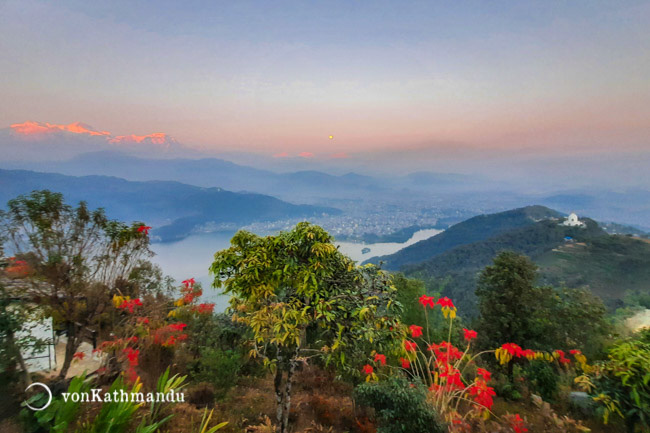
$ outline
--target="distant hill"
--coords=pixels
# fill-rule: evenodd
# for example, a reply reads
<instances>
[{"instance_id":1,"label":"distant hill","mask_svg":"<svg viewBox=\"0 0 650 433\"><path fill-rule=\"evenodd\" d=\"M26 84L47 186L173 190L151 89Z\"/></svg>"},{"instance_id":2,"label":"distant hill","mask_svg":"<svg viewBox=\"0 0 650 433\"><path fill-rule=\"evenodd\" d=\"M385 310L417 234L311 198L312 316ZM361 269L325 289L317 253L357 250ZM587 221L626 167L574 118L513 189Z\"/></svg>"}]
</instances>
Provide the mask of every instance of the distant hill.
<instances>
[{"instance_id":1,"label":"distant hill","mask_svg":"<svg viewBox=\"0 0 650 433\"><path fill-rule=\"evenodd\" d=\"M423 262L454 248L463 245L487 239L500 233L506 232L517 228L532 225L543 219L558 218L562 216L559 212L542 206L530 206L493 214L476 216L460 223L453 225L443 232L428 239L418 242L391 255L371 258L368 262L375 263L384 262L384 268L391 270L398 270L405 266Z\"/></svg>"},{"instance_id":2,"label":"distant hill","mask_svg":"<svg viewBox=\"0 0 650 433\"><path fill-rule=\"evenodd\" d=\"M198 230L206 231L226 228L233 229L253 222L306 217L325 214L340 214L339 209L306 205L291 204L270 196L250 193L237 193L218 188L205 188L168 181L135 182L108 176L88 176L78 177L21 170L0 170L0 207L4 207L7 201L21 194L25 194L37 189L47 189L63 193L68 203L75 203L81 200L87 201L91 207L105 207L110 218L145 221L155 227L151 234L165 241L180 239Z\"/></svg>"},{"instance_id":3,"label":"distant hill","mask_svg":"<svg viewBox=\"0 0 650 433\"><path fill-rule=\"evenodd\" d=\"M27 162L10 161L0 162L1 167L7 169L24 169L42 172L49 172L75 176L98 175L115 176L134 181L167 180L205 187L219 187L233 191L249 191L267 194L286 200L312 204L322 203L323 199L346 200L354 200L372 195L383 200L389 193L400 198L404 196L403 188L412 191L420 191L427 188L444 187L447 192L470 187L476 184L476 180L470 177L451 174L425 173L395 177L386 177L380 178L352 173L341 175L335 175L313 170L307 170L285 173L279 173L238 164L218 158L209 157L193 158L144 158L117 151L99 151L77 155L65 161L55 160L51 161Z\"/></svg>"},{"instance_id":4,"label":"distant hill","mask_svg":"<svg viewBox=\"0 0 650 433\"><path fill-rule=\"evenodd\" d=\"M485 266L490 265L495 255L505 249L529 256L540 268L539 284L548 284L572 288L585 287L601 297L611 307L620 306L626 291L650 292L650 241L638 237L608 234L597 222L587 218L581 218L586 227L569 227L561 225L556 212L546 208L536 206L480 217L475 217L451 227L448 232L455 228L453 235L456 245L443 237L445 232L421 242L420 249L430 245L432 249L423 253L430 258L418 262L411 256L407 257L413 261L402 265L399 269L410 277L422 279L430 292L439 292L452 298L466 315L476 315L476 301L474 293L478 275ZM400 253L387 257L389 261ZM469 239L483 238L473 241Z\"/></svg>"}]
</instances>

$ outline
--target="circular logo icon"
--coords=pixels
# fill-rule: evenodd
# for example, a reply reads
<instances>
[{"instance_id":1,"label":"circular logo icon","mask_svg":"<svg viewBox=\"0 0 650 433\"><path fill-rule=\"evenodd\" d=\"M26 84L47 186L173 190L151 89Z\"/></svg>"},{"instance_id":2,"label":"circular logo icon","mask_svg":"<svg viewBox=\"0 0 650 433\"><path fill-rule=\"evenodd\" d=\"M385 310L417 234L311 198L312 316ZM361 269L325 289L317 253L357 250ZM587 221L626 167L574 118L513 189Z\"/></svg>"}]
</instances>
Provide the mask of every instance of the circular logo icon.
<instances>
[{"instance_id":1,"label":"circular logo icon","mask_svg":"<svg viewBox=\"0 0 650 433\"><path fill-rule=\"evenodd\" d=\"M45 409L51 404L52 400L52 395L51 391L48 386L42 383L38 382L34 382L26 388L25 392L26 391L35 386L39 386L43 388L47 393L49 397L47 402L43 407L39 408L34 407L30 405L25 400L25 405L30 409L34 411L40 411Z\"/></svg>"}]
</instances>

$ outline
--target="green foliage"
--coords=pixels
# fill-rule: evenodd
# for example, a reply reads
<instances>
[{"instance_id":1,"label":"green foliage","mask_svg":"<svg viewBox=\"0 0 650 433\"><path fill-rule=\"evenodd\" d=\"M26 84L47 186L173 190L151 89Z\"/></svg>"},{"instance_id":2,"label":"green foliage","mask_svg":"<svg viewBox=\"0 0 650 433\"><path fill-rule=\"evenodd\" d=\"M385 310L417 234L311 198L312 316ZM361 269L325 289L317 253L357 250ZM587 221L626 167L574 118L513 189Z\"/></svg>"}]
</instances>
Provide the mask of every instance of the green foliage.
<instances>
[{"instance_id":1,"label":"green foliage","mask_svg":"<svg viewBox=\"0 0 650 433\"><path fill-rule=\"evenodd\" d=\"M213 408L208 414L207 408L206 408L203 415L199 429L197 433L213 433L221 429L226 426L229 422L223 422L216 425L210 428L209 426L214 410Z\"/></svg>"},{"instance_id":2,"label":"green foliage","mask_svg":"<svg viewBox=\"0 0 650 433\"><path fill-rule=\"evenodd\" d=\"M392 377L387 380L374 383L364 383L355 387L355 398L359 404L374 408L377 419L379 423L378 433L441 433L447 430L440 422L436 413L428 403L426 389L421 383L411 386L408 381L400 377Z\"/></svg>"},{"instance_id":3,"label":"green foliage","mask_svg":"<svg viewBox=\"0 0 650 433\"><path fill-rule=\"evenodd\" d=\"M552 365L543 360L533 360L526 365L523 371L524 376L528 381L533 392L540 395L546 402L552 402L556 397L558 389L558 376Z\"/></svg>"},{"instance_id":4,"label":"green foliage","mask_svg":"<svg viewBox=\"0 0 650 433\"><path fill-rule=\"evenodd\" d=\"M243 366L243 355L233 350L222 350L217 348L205 347L200 350L200 355L194 361L190 367L192 373L192 377L195 382L208 382L214 386L216 397L221 398L236 384L240 372Z\"/></svg>"},{"instance_id":5,"label":"green foliage","mask_svg":"<svg viewBox=\"0 0 650 433\"><path fill-rule=\"evenodd\" d=\"M168 367L162 375L158 379L156 387L156 392L166 394L172 391L177 392L185 387L184 383L187 376L181 376L177 374L170 377L170 368ZM170 417L162 418L161 414L162 414L167 404L163 402L158 402L154 401L150 403L149 419L148 419L150 423L162 424L167 421Z\"/></svg>"},{"instance_id":6,"label":"green foliage","mask_svg":"<svg viewBox=\"0 0 650 433\"><path fill-rule=\"evenodd\" d=\"M118 433L127 432L133 416L137 410L143 403L132 402L129 398L128 401L116 401L104 402L98 415L86 429L86 433ZM111 385L108 391L111 394L117 390L118 394L121 390L131 393L139 392L141 388L141 383L136 383L129 391L124 382L122 376L119 376Z\"/></svg>"},{"instance_id":7,"label":"green foliage","mask_svg":"<svg viewBox=\"0 0 650 433\"><path fill-rule=\"evenodd\" d=\"M650 329L646 328L629 339L623 340L612 346L608 352L608 360L597 365L593 377L593 386L596 387L592 391L595 400L600 403L606 420L610 414L619 414L624 418L629 431L647 431L650 427Z\"/></svg>"},{"instance_id":8,"label":"green foliage","mask_svg":"<svg viewBox=\"0 0 650 433\"><path fill-rule=\"evenodd\" d=\"M479 278L479 286L476 292L479 299L480 316L477 328L481 342L487 348L496 347L506 342L512 342L531 349L549 351L560 349L567 351L578 348L590 356L598 356L611 329L606 319L606 309L600 300L585 290L569 289L558 290L548 287L536 287L537 268L527 257L511 252L503 252L494 258L494 264L485 268Z\"/></svg>"},{"instance_id":9,"label":"green foliage","mask_svg":"<svg viewBox=\"0 0 650 433\"><path fill-rule=\"evenodd\" d=\"M425 289L424 285L420 280L408 278L400 273L392 274L392 282L397 290L396 297L397 301L401 304L403 309L401 315L402 322L409 325L413 324L425 327L426 324L425 312L418 300L420 296L425 294Z\"/></svg>"},{"instance_id":10,"label":"green foliage","mask_svg":"<svg viewBox=\"0 0 650 433\"><path fill-rule=\"evenodd\" d=\"M275 364L280 357L286 360L294 358L294 353L305 347L308 327L317 329L318 347L326 349L328 361L344 366L358 358L351 356L363 352L362 341L371 342L380 350L393 343L391 327L397 328L397 320L401 307L395 298L395 291L386 275L373 266L357 267L332 244L332 239L322 228L301 222L290 232L283 232L276 236L260 237L242 230L233 237L230 248L217 253L210 270L215 276L214 287L224 287L224 292L232 295L230 302L234 319L252 328L255 345L254 354L268 357L268 363Z\"/></svg>"},{"instance_id":11,"label":"green foliage","mask_svg":"<svg viewBox=\"0 0 650 433\"><path fill-rule=\"evenodd\" d=\"M232 239L230 248L216 253L210 272L215 275L214 287L224 287L224 292L231 295L230 302L234 320L251 328L253 336L252 356L259 356L275 374L274 384L278 409L276 415L281 433L288 431L292 379L298 360L303 357L319 357L348 373L356 370L364 358L369 344L388 354L398 343L403 332L398 325L402 306L395 300L396 290L391 284L389 276L372 265L359 268L333 245L331 236L320 227L302 221L291 231L272 236L262 237L243 231L238 232Z\"/></svg>"},{"instance_id":12,"label":"green foliage","mask_svg":"<svg viewBox=\"0 0 650 433\"><path fill-rule=\"evenodd\" d=\"M536 347L530 343L535 343L539 333L535 326L533 314L538 300L534 285L536 274L536 267L527 257L511 252L502 252L494 260L494 264L485 268L479 279L479 285L476 291L479 301L480 318L477 329L482 342L488 347L497 347L505 342L511 342L516 343L523 347Z\"/></svg>"}]
</instances>

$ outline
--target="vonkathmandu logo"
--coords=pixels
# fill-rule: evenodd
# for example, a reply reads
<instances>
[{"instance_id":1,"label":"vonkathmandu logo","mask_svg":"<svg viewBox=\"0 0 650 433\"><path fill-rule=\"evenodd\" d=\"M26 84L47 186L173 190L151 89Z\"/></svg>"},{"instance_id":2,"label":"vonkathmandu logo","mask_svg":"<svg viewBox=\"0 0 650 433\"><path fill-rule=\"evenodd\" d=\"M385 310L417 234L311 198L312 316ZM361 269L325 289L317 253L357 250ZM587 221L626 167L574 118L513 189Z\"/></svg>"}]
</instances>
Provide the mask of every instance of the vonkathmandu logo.
<instances>
[{"instance_id":1,"label":"vonkathmandu logo","mask_svg":"<svg viewBox=\"0 0 650 433\"><path fill-rule=\"evenodd\" d=\"M115 390L111 392L105 392L101 389L91 389L90 392L85 392L63 393L61 394L64 401L81 402L117 402L154 403L166 402L175 403L184 402L184 393L178 392L171 390L167 393L157 392L127 392L123 390Z\"/></svg>"},{"instance_id":2,"label":"vonkathmandu logo","mask_svg":"<svg viewBox=\"0 0 650 433\"><path fill-rule=\"evenodd\" d=\"M171 390L167 393L157 392L127 392L123 390L115 390L111 392L105 392L101 389L92 389L88 392L82 392L62 393L61 396L65 402L71 401L75 403L80 402L86 402L90 403L95 402L122 402L145 403L159 403L163 402L174 403L184 402L184 393ZM26 391L35 386L40 386L47 392L48 400L46 404L40 408L31 406L29 403L25 402L26 407L34 411L40 411L46 409L51 403L53 398L52 393L49 387L42 383L32 383L26 390Z\"/></svg>"}]
</instances>

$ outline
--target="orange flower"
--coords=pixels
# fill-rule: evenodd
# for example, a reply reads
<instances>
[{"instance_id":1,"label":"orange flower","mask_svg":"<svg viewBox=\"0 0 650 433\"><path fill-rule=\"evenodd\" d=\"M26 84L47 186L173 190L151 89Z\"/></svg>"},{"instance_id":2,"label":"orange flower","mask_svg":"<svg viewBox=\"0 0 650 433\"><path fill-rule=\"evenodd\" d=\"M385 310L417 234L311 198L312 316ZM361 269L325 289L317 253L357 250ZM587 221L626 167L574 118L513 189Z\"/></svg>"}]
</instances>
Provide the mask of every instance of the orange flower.
<instances>
[{"instance_id":1,"label":"orange flower","mask_svg":"<svg viewBox=\"0 0 650 433\"><path fill-rule=\"evenodd\" d=\"M73 355L73 359L76 360L83 360L85 356L85 353L81 352L77 352Z\"/></svg>"}]
</instances>

